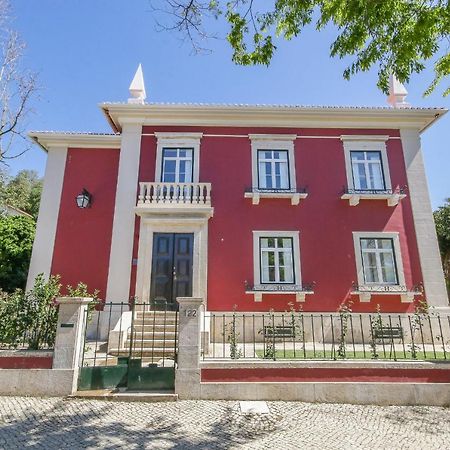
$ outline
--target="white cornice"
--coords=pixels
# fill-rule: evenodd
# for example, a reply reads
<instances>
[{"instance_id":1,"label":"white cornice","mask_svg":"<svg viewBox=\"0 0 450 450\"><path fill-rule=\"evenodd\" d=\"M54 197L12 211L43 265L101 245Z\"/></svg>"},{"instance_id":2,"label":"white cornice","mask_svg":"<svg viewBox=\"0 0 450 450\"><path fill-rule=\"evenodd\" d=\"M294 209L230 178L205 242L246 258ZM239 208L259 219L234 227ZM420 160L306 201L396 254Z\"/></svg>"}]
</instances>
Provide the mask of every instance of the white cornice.
<instances>
[{"instance_id":1,"label":"white cornice","mask_svg":"<svg viewBox=\"0 0 450 450\"><path fill-rule=\"evenodd\" d=\"M256 127L343 128L391 129L406 128L424 130L448 110L441 108L404 108L406 109L357 107L317 107L226 105L176 104L146 104L142 105L105 103L100 106L115 131L120 131L122 124L121 120L126 117L128 122L134 120L144 125L163 126L197 126Z\"/></svg>"},{"instance_id":2,"label":"white cornice","mask_svg":"<svg viewBox=\"0 0 450 450\"><path fill-rule=\"evenodd\" d=\"M106 148L119 149L121 142L121 135L78 133L67 133L45 132L31 132L27 135L45 150L47 150L52 147L63 147L68 148L72 147L81 148L95 148L104 149Z\"/></svg>"}]
</instances>

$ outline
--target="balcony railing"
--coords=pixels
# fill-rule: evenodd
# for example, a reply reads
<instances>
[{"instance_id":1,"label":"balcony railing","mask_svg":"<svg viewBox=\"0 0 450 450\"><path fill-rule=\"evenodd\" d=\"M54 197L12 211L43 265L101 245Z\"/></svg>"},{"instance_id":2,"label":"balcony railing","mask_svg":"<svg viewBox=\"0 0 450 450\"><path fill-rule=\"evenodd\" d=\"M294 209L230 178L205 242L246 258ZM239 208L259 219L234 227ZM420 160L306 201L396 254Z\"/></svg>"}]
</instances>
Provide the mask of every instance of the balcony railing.
<instances>
[{"instance_id":1,"label":"balcony railing","mask_svg":"<svg viewBox=\"0 0 450 450\"><path fill-rule=\"evenodd\" d=\"M177 183L155 182L141 182L140 187L137 204L138 209L147 209L154 210L161 209L165 210L173 208L192 210L196 208L211 210L211 183Z\"/></svg>"}]
</instances>

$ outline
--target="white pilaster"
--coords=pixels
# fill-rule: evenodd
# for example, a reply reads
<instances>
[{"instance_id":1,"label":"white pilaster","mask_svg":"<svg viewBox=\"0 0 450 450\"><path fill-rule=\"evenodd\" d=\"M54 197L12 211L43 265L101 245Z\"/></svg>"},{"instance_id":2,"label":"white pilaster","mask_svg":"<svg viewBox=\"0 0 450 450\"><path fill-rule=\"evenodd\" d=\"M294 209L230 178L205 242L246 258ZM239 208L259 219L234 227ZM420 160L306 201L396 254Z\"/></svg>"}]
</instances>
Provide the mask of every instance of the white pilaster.
<instances>
[{"instance_id":1,"label":"white pilaster","mask_svg":"<svg viewBox=\"0 0 450 450\"><path fill-rule=\"evenodd\" d=\"M67 155L67 146L53 146L48 148L48 153L42 194L41 198L36 230L26 288L28 290L32 288L34 283L35 277L42 272L47 279L50 275L59 210Z\"/></svg>"},{"instance_id":2,"label":"white pilaster","mask_svg":"<svg viewBox=\"0 0 450 450\"><path fill-rule=\"evenodd\" d=\"M447 309L449 305L441 261L432 210L427 183L421 148L420 135L418 130L412 129L401 129L400 131L407 174L409 195L411 200L413 216L418 246L419 256L426 298L429 305L441 309Z\"/></svg>"},{"instance_id":3,"label":"white pilaster","mask_svg":"<svg viewBox=\"0 0 450 450\"><path fill-rule=\"evenodd\" d=\"M135 214L134 209L136 205L142 124L138 123L123 123L115 204L110 257L106 296L106 300L111 302L126 302L129 297L130 280L135 220Z\"/></svg>"}]
</instances>

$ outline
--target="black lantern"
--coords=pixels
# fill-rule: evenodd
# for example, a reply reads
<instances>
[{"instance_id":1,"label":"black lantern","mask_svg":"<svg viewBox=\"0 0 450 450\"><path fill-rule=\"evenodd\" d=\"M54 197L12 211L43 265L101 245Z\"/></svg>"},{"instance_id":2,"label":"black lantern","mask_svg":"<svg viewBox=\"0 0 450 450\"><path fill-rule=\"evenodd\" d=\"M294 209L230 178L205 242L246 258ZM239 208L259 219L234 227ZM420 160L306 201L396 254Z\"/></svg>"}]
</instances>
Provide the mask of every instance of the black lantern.
<instances>
[{"instance_id":1,"label":"black lantern","mask_svg":"<svg viewBox=\"0 0 450 450\"><path fill-rule=\"evenodd\" d=\"M92 197L91 195L84 187L82 191L76 198L76 202L78 207L81 208L85 208L90 207Z\"/></svg>"}]
</instances>

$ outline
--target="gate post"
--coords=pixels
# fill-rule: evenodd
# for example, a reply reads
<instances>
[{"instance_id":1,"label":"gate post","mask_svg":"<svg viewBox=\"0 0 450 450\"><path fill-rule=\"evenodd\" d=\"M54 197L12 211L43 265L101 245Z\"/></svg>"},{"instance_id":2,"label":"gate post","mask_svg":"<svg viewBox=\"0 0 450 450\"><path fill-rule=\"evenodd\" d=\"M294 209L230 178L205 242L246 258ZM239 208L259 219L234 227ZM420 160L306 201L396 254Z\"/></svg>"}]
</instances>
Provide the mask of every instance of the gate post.
<instances>
[{"instance_id":1,"label":"gate post","mask_svg":"<svg viewBox=\"0 0 450 450\"><path fill-rule=\"evenodd\" d=\"M179 332L178 343L177 366L175 374L175 391L179 396L180 399L200 399L200 370L199 366L200 358L200 323L201 309L203 302L203 298L185 297L178 297L177 300L179 304Z\"/></svg>"},{"instance_id":2,"label":"gate post","mask_svg":"<svg viewBox=\"0 0 450 450\"><path fill-rule=\"evenodd\" d=\"M88 304L93 300L92 298L64 297L59 297L56 301L59 305L59 310L53 360L53 369L69 369L74 371L72 391L76 391L76 386L78 375L78 370L81 364L82 351L83 349Z\"/></svg>"}]
</instances>

